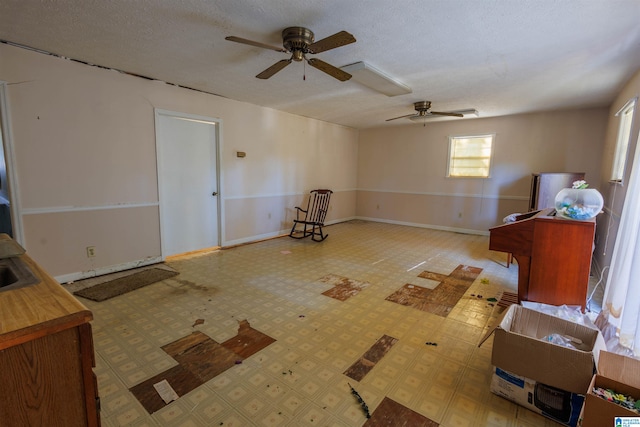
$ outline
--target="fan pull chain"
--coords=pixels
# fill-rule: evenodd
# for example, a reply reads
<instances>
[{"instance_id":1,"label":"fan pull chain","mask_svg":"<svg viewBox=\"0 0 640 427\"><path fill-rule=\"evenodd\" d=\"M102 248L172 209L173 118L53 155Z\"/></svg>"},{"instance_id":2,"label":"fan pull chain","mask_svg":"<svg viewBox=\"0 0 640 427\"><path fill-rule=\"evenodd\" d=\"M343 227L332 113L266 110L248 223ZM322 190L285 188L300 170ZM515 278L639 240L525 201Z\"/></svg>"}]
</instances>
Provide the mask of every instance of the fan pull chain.
<instances>
[{"instance_id":1,"label":"fan pull chain","mask_svg":"<svg viewBox=\"0 0 640 427\"><path fill-rule=\"evenodd\" d=\"M306 81L306 61L303 61L303 81Z\"/></svg>"}]
</instances>

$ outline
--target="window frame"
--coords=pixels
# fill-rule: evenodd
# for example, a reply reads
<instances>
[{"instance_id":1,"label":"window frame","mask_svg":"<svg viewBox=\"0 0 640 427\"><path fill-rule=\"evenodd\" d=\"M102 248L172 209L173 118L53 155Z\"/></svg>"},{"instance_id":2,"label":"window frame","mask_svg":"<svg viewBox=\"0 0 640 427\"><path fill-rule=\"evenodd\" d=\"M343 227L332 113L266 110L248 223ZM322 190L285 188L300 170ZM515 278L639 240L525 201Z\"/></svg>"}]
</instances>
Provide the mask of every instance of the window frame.
<instances>
[{"instance_id":1,"label":"window frame","mask_svg":"<svg viewBox=\"0 0 640 427\"><path fill-rule=\"evenodd\" d=\"M491 174L494 154L495 150L496 133L481 133L483 134L463 135L450 135L448 138L448 151L446 175L447 178L460 179L486 179L491 178ZM489 162L487 170L487 175L456 175L452 174L453 147L456 140L465 139L486 138L491 137L491 145L489 157L481 157L484 159L488 159Z\"/></svg>"},{"instance_id":2,"label":"window frame","mask_svg":"<svg viewBox=\"0 0 640 427\"><path fill-rule=\"evenodd\" d=\"M612 183L623 184L626 167L628 159L629 145L631 138L636 105L639 97L634 97L626 102L624 106L614 115L620 117L616 139L609 181ZM626 131L626 136L622 133Z\"/></svg>"}]
</instances>

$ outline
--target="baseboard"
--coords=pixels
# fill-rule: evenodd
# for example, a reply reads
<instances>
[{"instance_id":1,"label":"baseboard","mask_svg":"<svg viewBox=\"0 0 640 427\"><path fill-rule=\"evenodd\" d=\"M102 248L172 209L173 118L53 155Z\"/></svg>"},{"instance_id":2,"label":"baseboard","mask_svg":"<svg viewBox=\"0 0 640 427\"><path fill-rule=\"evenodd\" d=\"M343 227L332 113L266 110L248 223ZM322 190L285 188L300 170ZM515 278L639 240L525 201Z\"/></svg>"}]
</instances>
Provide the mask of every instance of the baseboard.
<instances>
[{"instance_id":1,"label":"baseboard","mask_svg":"<svg viewBox=\"0 0 640 427\"><path fill-rule=\"evenodd\" d=\"M290 232L289 228L278 231L251 236L244 238L226 241L221 245L224 249L249 243L253 243L274 238L288 236ZM325 226L329 226L335 224L345 222L351 220L356 219L356 217L349 217L325 222Z\"/></svg>"},{"instance_id":2,"label":"baseboard","mask_svg":"<svg viewBox=\"0 0 640 427\"><path fill-rule=\"evenodd\" d=\"M432 225L428 224L399 221L368 217L356 217L353 219L358 219L367 221L384 223L430 229L453 232L457 233L487 236L490 234L488 230L479 230L462 228L442 226Z\"/></svg>"},{"instance_id":3,"label":"baseboard","mask_svg":"<svg viewBox=\"0 0 640 427\"><path fill-rule=\"evenodd\" d=\"M86 271L67 274L54 277L60 283L65 283L122 271L153 264L163 262L162 256L151 257L141 260L133 261ZM490 232L462 228L438 226L433 225L390 220L356 216L335 220L326 222L325 226L346 222L353 220L360 220L408 226L460 233L465 234L481 235L488 236ZM248 243L253 243L264 240L287 236L290 230L286 229L254 236L224 242L221 248L224 249Z\"/></svg>"},{"instance_id":4,"label":"baseboard","mask_svg":"<svg viewBox=\"0 0 640 427\"><path fill-rule=\"evenodd\" d=\"M124 263L81 272L72 273L53 277L60 283L67 283L79 280L127 270L139 267L163 262L162 257L158 256L159 257L151 257L140 260L128 262Z\"/></svg>"}]
</instances>

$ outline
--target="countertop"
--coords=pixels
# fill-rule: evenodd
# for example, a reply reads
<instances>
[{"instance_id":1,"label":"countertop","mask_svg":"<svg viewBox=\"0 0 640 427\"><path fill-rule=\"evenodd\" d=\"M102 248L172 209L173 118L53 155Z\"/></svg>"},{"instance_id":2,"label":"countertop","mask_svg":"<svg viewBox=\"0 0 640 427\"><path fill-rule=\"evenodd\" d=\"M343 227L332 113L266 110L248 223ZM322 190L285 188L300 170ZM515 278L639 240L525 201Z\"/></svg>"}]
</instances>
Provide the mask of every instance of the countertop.
<instances>
[{"instance_id":1,"label":"countertop","mask_svg":"<svg viewBox=\"0 0 640 427\"><path fill-rule=\"evenodd\" d=\"M39 280L36 284L17 289L0 291L0 350L88 322L93 319L91 311L76 299L52 277L25 253L17 256L25 262Z\"/></svg>"}]
</instances>

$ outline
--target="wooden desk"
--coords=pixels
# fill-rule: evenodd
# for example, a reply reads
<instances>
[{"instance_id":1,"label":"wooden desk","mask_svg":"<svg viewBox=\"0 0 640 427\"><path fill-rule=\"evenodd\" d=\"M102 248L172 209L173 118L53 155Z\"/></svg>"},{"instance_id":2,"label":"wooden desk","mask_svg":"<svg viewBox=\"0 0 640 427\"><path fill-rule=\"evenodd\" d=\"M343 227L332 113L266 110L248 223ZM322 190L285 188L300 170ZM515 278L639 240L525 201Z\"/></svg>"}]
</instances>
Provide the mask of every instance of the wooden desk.
<instances>
[{"instance_id":1,"label":"wooden desk","mask_svg":"<svg viewBox=\"0 0 640 427\"><path fill-rule=\"evenodd\" d=\"M555 209L549 208L520 215L515 222L491 228L489 249L499 251L512 253L518 264L518 301L532 301L555 305L578 305L585 309L595 231L595 219L584 221L571 220L555 216Z\"/></svg>"}]
</instances>

